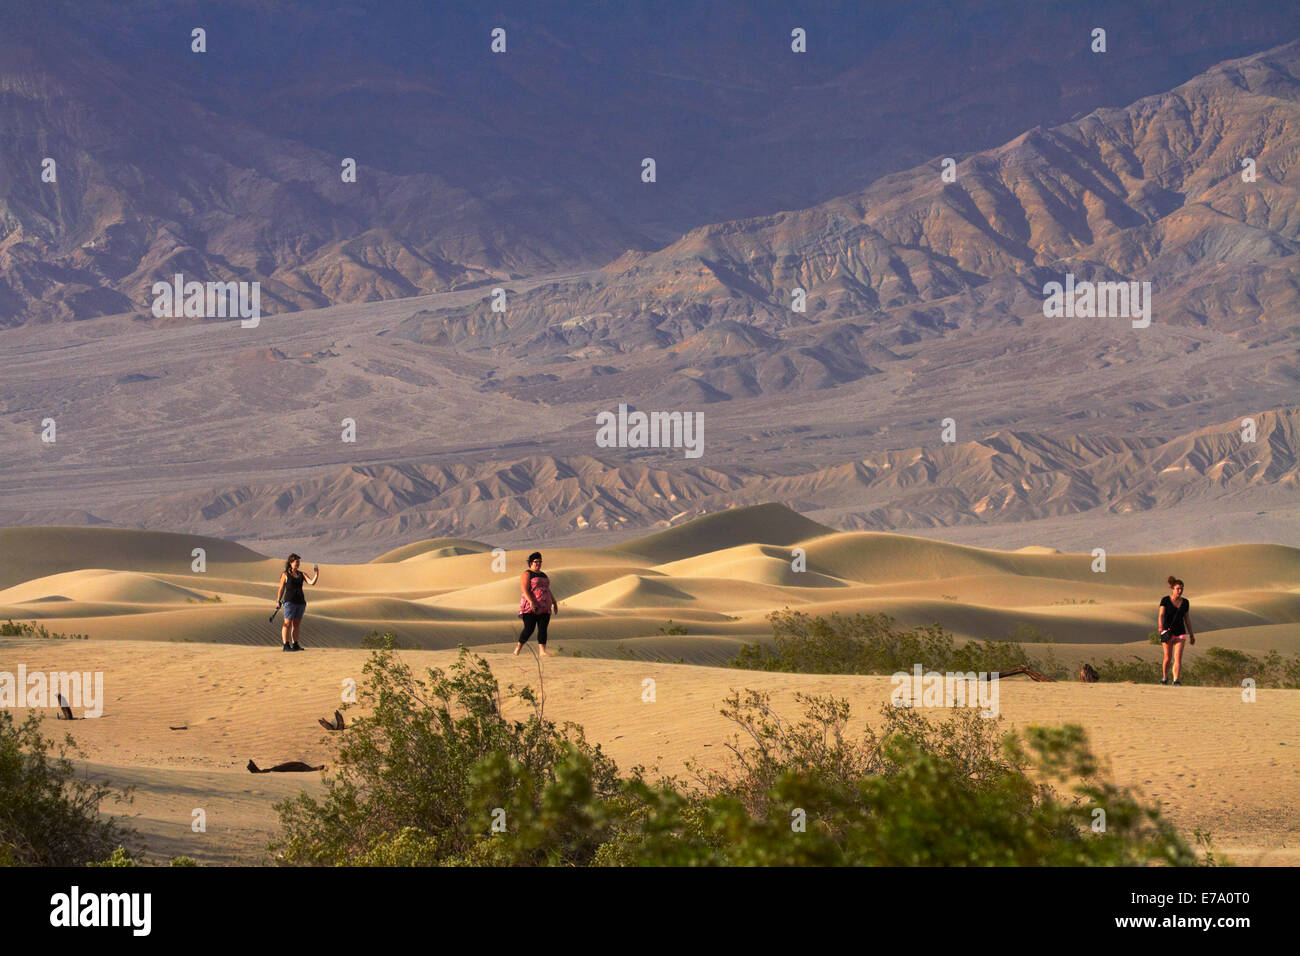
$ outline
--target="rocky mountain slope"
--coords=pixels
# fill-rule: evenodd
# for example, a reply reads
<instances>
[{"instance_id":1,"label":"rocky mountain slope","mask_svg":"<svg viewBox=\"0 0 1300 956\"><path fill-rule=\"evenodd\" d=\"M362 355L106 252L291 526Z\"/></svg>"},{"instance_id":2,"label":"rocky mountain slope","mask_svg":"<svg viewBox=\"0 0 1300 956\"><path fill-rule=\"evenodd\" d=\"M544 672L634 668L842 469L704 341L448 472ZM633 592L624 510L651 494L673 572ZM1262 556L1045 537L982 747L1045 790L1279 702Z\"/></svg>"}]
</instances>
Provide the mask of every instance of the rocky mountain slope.
<instances>
[{"instance_id":1,"label":"rocky mountain slope","mask_svg":"<svg viewBox=\"0 0 1300 956\"><path fill-rule=\"evenodd\" d=\"M669 466L588 455L529 457L470 465L356 464L310 479L214 489L211 493L167 494L107 508L94 517L121 526L154 527L254 541L268 529L306 524L335 545L457 535L491 540L524 529L536 540L562 539L584 532L618 532L670 527L691 518L736 506L778 502L839 529L916 530L968 524L994 525L1056 516L1135 515L1194 503L1210 511L1229 501L1282 505L1300 500L1300 410L1259 413L1255 442L1243 442L1238 422L1229 422L1163 438L1079 437L1005 428L966 442L891 449L837 465L802 470L721 464Z\"/></svg>"},{"instance_id":2,"label":"rocky mountain slope","mask_svg":"<svg viewBox=\"0 0 1300 956\"><path fill-rule=\"evenodd\" d=\"M790 385L825 387L873 373L899 343L1042 316L1044 286L1052 280L1151 282L1154 321L1166 326L1209 326L1257 345L1295 336L1300 285L1300 40L1264 53L1224 63L1172 90L1049 129L1035 128L997 148L971 155L955 166L955 182L943 182L937 161L883 178L862 191L808 209L699 227L657 253L628 253L592 279L543 285L515 298L504 315L480 306L416 313L401 330L414 341L562 359L601 357L617 368L631 354L664 351L674 360L695 359L688 393L703 385L731 397ZM807 291L807 312L790 308L796 287ZM1243 182L1242 160L1253 160L1255 181Z\"/></svg>"},{"instance_id":3,"label":"rocky mountain slope","mask_svg":"<svg viewBox=\"0 0 1300 956\"><path fill-rule=\"evenodd\" d=\"M968 274L1028 257L1014 226L1005 227L1013 245L986 261L980 255L950 263L913 250L897 255L908 274L880 267L907 240L908 226L884 223L870 242L839 234L838 217L863 220L851 207L776 219L764 258L796 255L805 265L750 263L709 226L644 267L637 258L706 223L809 206L940 155L988 148L1036 124L1056 124L1101 106L1126 104L1218 62L1300 32L1300 11L1263 0L1224 5L1202 0L1139 13L1114 0L1083 10L1056 3L1011 12L1004 2L916 3L897 8L836 1L798 12L810 52L790 53L791 13L720 0L664 17L655 5L498 5L490 15L453 6L395 2L381 8L240 0L215 7L192 0L50 0L3 5L0 19L0 324L149 311L151 283L181 273L192 279L259 281L264 313L397 298L607 263L633 249L621 265L673 276L655 263L685 263L680 277L652 283L674 310L688 298L715 313L733 288L759 302L798 273L832 307L928 298L972 283ZM971 238L957 214L930 221L955 244ZM1160 190L1116 220L1122 226L1169 201ZM1096 22L1107 24L1111 53L1094 55L1087 45ZM500 24L508 30L508 54L487 54L488 31ZM659 163L658 183L639 182L640 162L648 154ZM355 185L339 180L344 156L359 163ZM207 29L207 52L190 52L191 29ZM57 160L57 183L40 180L46 157ZM790 229L820 236L792 242Z\"/></svg>"}]
</instances>

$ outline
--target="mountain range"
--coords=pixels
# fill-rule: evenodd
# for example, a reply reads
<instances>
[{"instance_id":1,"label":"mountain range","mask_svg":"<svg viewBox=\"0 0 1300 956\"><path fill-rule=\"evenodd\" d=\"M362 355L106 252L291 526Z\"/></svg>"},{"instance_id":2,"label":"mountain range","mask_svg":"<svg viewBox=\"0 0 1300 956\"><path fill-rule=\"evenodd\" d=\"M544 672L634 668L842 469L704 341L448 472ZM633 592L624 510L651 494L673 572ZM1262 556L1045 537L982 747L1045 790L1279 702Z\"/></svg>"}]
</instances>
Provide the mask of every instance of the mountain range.
<instances>
[{"instance_id":1,"label":"mountain range","mask_svg":"<svg viewBox=\"0 0 1300 956\"><path fill-rule=\"evenodd\" d=\"M513 300L504 314L493 314L486 304L415 313L401 331L415 341L559 358L620 357L643 351L664 353L678 374L715 391L698 396L704 401L809 382L826 386L875 373L897 346L962 329L1017 324L1042 313L1045 287L1051 281L1149 281L1161 325L1208 327L1255 346L1294 339L1300 292L1300 163L1300 40L1264 53L1225 63L1172 90L1052 128L1034 128L997 148L973 154L954 166L948 183L937 161L883 178L864 190L807 209L699 227L657 253L628 253L590 278L542 285ZM807 293L806 312L791 308L795 289ZM1243 160L1253 163L1253 179L1244 182ZM682 356L699 357L702 364L685 369Z\"/></svg>"},{"instance_id":2,"label":"mountain range","mask_svg":"<svg viewBox=\"0 0 1300 956\"><path fill-rule=\"evenodd\" d=\"M1292 5L1246 0L1230 8L1205 0L1140 11L1113 0L1092 5L922 2L874 9L842 0L799 11L729 0L664 9L659 4L504 4L487 11L464 5L255 2L158 4L147 0L45 0L5 4L0 23L0 324L149 312L151 283L173 279L259 281L265 313L407 297L607 264L630 250L627 267L670 244L664 264L692 246L715 249L720 221L813 206L943 155L967 157L1038 125L1051 125L1168 88L1189 75L1300 32L1300 13ZM803 267L827 302L852 305L927 297L970 284L966 273L1026 261L1031 232L991 256L948 265L923 255L901 257L913 274L903 279L873 258L849 266L840 256L859 241L836 234L838 216L863 223L851 204L772 222L772 238L817 226L828 215L825 255ZM1182 182L1176 175L1151 195L1126 196L1120 227L1163 213ZM916 230L881 220L883 234L865 245L881 256ZM794 279L779 263L734 275L749 281ZM951 216L925 226L959 227L939 245L971 238ZM1091 30L1107 25L1108 53L1091 52ZM659 165L655 184L640 182L641 162L648 155ZM711 295L732 273L704 276L698 291ZM506 29L507 52L489 53L490 33ZM793 27L807 31L808 53L791 52ZM666 292L681 297L693 289L693 270ZM342 183L341 162L356 160L357 182ZM40 178L46 158L56 160L57 182ZM1059 238L1081 239L1077 213ZM206 30L204 53L191 49L195 28ZM857 288L866 267L884 284ZM1049 162L1061 143L1035 142ZM721 248L718 268L737 267Z\"/></svg>"},{"instance_id":3,"label":"mountain range","mask_svg":"<svg viewBox=\"0 0 1300 956\"><path fill-rule=\"evenodd\" d=\"M233 537L265 551L308 541L325 556L353 557L438 534L510 541L612 539L739 505L778 501L834 528L905 530L1006 546L1040 530L1057 546L1084 547L1101 533L1130 547L1293 539L1300 529L1296 495L1300 194L1300 40L1186 70L1225 46L1268 45L1253 20L1225 24L1210 43L1191 3L1130 24L1111 6L1110 53L1090 54L1084 40L1054 58L1025 37L1080 27L1082 14L1007 20L999 4L972 3L928 40L919 26L926 4L854 20L833 4L808 23L828 49L807 61L754 52L753 30L775 30L783 15L712 5L706 21L603 18L578 5L551 19L529 10L502 13L513 47L484 86L485 54L453 41L499 19L463 12L380 16L366 30L340 6L333 16L288 3L208 8L127 3L119 29L88 38L106 8L90 0L80 21L61 3L20 11L19 29L0 34L0 106L17 119L0 145L9 171L38 151L63 155L58 191L6 172L0 192L0 354L7 372L0 384L0 524L109 524ZM270 313L259 325L141 316L147 283L180 269L192 276L264 280ZM595 417L618 406L703 413L705 453L597 446ZM1152 320L1045 316L1045 289L1057 281L1150 283ZM649 142L689 144L691 174L640 184L634 172ZM196 17L209 24L209 54L171 53L132 71L127 54L168 44ZM362 159L357 191L315 178L365 140L388 165ZM632 184L615 188L610 156L622 151ZM452 70L417 65L428 41ZM46 418L58 420L58 445L39 440ZM276 61L276 41L297 52Z\"/></svg>"}]
</instances>

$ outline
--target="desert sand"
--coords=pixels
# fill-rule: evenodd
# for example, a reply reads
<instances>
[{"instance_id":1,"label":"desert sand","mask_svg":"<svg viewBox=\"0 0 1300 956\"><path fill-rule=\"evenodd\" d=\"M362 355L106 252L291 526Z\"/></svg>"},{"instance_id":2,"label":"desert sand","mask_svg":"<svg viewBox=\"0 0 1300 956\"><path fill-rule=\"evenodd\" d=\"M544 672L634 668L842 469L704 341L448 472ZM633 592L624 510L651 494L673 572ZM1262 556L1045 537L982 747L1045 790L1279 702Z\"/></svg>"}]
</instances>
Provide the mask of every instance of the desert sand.
<instances>
[{"instance_id":1,"label":"desert sand","mask_svg":"<svg viewBox=\"0 0 1300 956\"><path fill-rule=\"evenodd\" d=\"M106 690L102 718L47 725L47 730L72 732L92 772L137 787L135 803L123 811L157 857L187 854L209 864L258 860L277 823L271 804L304 788L319 789L319 775L249 775L245 762L330 761L330 742L316 720L338 708L344 680L362 678L362 638L373 630L392 631L414 667L446 666L463 643L489 658L502 685L538 682L533 658L511 658L523 552L507 552L502 571L488 542L440 538L401 548L364 564L323 567L320 586L309 588L302 654L279 652L279 623L268 623L282 561L215 539L159 533L76 528L0 528L0 618L38 622L53 632L87 634L89 640L0 639L0 669L103 671ZM1167 554L1108 555L1106 572L1094 573L1090 554L1061 554L1041 545L1007 553L891 534L834 532L777 505L715 513L689 524L608 548L542 549L560 607L545 668L548 717L579 722L625 768L640 764L679 774L688 759L717 764L731 728L717 710L731 688L770 689L780 709L794 713L794 692L835 693L852 701L857 726L873 718L891 693L889 677L768 674L719 667L745 642L771 634L765 615L785 606L815 614L885 611L905 625L939 622L962 638L1002 639L1024 622L1054 636L1061 660L1138 655L1158 668L1159 650L1146 643L1167 573L1185 579L1200 651L1212 646L1300 653L1300 550L1274 545L1237 545ZM1300 863L1300 692L1263 690L1248 704L1237 689L1031 682L1012 678L1001 689L1001 713L1012 724L1076 722L1084 725L1115 780L1160 801L1180 828L1210 830L1217 848L1239 863ZM191 571L193 548L206 549L206 571ZM192 810L206 811L207 832L191 831ZM641 700L645 677L656 680L656 702ZM795 548L806 556L806 570L794 571ZM688 633L665 634L670 621Z\"/></svg>"}]
</instances>

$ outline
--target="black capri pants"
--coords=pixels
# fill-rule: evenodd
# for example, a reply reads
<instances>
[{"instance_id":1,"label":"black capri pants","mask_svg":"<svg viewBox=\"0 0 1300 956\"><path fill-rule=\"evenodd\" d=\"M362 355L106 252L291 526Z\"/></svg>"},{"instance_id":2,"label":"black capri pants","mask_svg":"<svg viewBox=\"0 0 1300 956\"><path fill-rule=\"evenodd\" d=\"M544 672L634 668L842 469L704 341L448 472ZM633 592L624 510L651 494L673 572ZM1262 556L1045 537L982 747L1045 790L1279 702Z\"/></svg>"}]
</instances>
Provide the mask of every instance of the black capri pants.
<instances>
[{"instance_id":1,"label":"black capri pants","mask_svg":"<svg viewBox=\"0 0 1300 956\"><path fill-rule=\"evenodd\" d=\"M520 644L526 643L536 628L538 645L545 646L547 642L547 629L551 614L526 613L522 615L523 627L519 639Z\"/></svg>"}]
</instances>

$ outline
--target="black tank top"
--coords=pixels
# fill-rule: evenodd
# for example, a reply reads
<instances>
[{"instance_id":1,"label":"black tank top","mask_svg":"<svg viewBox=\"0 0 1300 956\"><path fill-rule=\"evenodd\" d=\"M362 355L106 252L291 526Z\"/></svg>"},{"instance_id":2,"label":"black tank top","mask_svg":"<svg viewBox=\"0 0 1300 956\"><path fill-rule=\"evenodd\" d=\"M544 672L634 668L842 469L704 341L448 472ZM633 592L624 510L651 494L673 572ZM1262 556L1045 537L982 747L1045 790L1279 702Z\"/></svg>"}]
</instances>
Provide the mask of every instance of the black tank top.
<instances>
[{"instance_id":1,"label":"black tank top","mask_svg":"<svg viewBox=\"0 0 1300 956\"><path fill-rule=\"evenodd\" d=\"M306 603L303 587L304 574L300 571L296 576L291 569L285 573L287 578L283 599L284 603L301 604Z\"/></svg>"},{"instance_id":2,"label":"black tank top","mask_svg":"<svg viewBox=\"0 0 1300 956\"><path fill-rule=\"evenodd\" d=\"M1175 607L1170 597L1165 595L1161 602L1161 606L1165 608L1164 622L1165 626L1175 637L1186 633L1185 621L1186 615L1190 608L1189 602L1183 597L1181 607Z\"/></svg>"}]
</instances>

